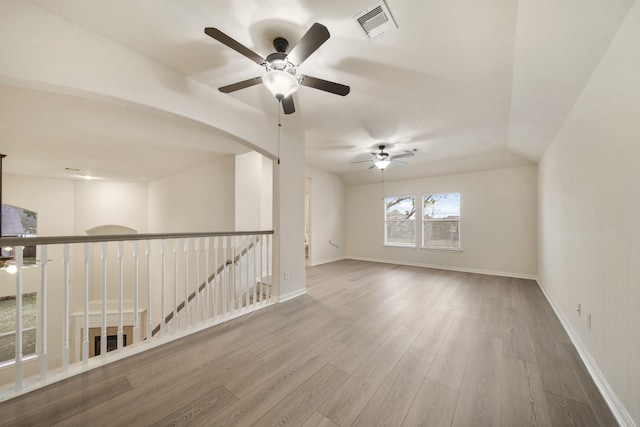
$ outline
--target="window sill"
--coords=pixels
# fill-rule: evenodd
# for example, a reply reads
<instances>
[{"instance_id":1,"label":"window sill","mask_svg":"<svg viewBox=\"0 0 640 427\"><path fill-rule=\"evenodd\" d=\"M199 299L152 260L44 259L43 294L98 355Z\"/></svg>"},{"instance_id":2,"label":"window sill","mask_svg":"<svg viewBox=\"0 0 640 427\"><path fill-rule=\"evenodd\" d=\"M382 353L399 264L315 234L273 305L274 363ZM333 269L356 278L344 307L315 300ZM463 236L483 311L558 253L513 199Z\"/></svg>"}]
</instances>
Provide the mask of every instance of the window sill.
<instances>
[{"instance_id":1,"label":"window sill","mask_svg":"<svg viewBox=\"0 0 640 427\"><path fill-rule=\"evenodd\" d=\"M463 252L463 249L461 248L440 248L426 247L422 246L421 249L433 251L437 251L454 252Z\"/></svg>"},{"instance_id":2,"label":"window sill","mask_svg":"<svg viewBox=\"0 0 640 427\"><path fill-rule=\"evenodd\" d=\"M6 368L12 367L15 366L15 359L11 359L13 360L3 361L5 362L0 362L0 370ZM39 359L37 354L30 354L32 355L24 356L22 360L23 363Z\"/></svg>"},{"instance_id":3,"label":"window sill","mask_svg":"<svg viewBox=\"0 0 640 427\"><path fill-rule=\"evenodd\" d=\"M415 249L418 247L415 245L410 245L392 244L384 244L383 247L402 248Z\"/></svg>"}]
</instances>

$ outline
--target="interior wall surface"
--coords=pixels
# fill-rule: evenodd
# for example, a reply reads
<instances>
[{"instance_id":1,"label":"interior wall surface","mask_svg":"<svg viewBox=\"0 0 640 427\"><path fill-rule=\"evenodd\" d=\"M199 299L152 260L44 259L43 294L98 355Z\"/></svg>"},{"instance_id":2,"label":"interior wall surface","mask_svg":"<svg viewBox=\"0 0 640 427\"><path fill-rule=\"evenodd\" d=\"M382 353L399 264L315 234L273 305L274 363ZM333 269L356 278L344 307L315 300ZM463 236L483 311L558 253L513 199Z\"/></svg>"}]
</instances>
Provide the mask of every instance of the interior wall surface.
<instances>
[{"instance_id":1,"label":"interior wall surface","mask_svg":"<svg viewBox=\"0 0 640 427\"><path fill-rule=\"evenodd\" d=\"M235 213L235 186L234 181L235 161L234 156L225 156L195 168L172 175L149 183L149 203L148 207L149 225L149 232L155 233L168 232L213 231L234 231Z\"/></svg>"},{"instance_id":2,"label":"interior wall surface","mask_svg":"<svg viewBox=\"0 0 640 427\"><path fill-rule=\"evenodd\" d=\"M640 200L637 196L640 179L640 86L638 82L640 74L640 5L636 2L558 134L544 156L539 169L539 282L555 306L576 344L624 425L640 425L640 316ZM582 304L582 314L577 313L577 304Z\"/></svg>"},{"instance_id":3,"label":"interior wall surface","mask_svg":"<svg viewBox=\"0 0 640 427\"><path fill-rule=\"evenodd\" d=\"M341 179L336 175L322 170L306 166L306 176L310 178L311 186L309 193L310 197L310 256L309 265L316 265L339 260L344 258L345 250L346 197L345 187Z\"/></svg>"},{"instance_id":4,"label":"interior wall surface","mask_svg":"<svg viewBox=\"0 0 640 427\"><path fill-rule=\"evenodd\" d=\"M351 258L501 275L531 278L536 276L537 222L537 174L536 166L505 169L413 180L388 182L346 187L346 257ZM395 196L414 195L419 206L424 194L460 192L461 203L460 236L461 250L441 250L425 249L421 247L422 226L418 216L416 226L416 247L384 246L384 209L383 196Z\"/></svg>"}]
</instances>

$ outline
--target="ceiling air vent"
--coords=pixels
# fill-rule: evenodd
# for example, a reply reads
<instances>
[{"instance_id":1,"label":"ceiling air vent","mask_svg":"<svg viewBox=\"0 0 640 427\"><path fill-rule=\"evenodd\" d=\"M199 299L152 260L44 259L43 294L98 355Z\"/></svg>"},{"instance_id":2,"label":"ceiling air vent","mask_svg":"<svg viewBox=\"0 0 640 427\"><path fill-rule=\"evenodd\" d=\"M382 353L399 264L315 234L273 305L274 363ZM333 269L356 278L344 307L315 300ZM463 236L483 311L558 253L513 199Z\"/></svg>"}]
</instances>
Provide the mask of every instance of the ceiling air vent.
<instances>
[{"instance_id":1,"label":"ceiling air vent","mask_svg":"<svg viewBox=\"0 0 640 427\"><path fill-rule=\"evenodd\" d=\"M392 16L384 1L377 3L354 17L358 23L370 39L378 36L390 29L397 28Z\"/></svg>"}]
</instances>

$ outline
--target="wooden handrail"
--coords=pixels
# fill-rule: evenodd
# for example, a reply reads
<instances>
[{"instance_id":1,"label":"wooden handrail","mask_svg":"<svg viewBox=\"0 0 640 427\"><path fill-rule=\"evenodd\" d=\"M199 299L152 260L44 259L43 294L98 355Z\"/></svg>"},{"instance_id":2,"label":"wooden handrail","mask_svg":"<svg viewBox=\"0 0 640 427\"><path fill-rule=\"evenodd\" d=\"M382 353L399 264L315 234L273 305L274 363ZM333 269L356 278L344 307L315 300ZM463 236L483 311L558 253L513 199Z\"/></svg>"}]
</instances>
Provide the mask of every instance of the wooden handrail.
<instances>
[{"instance_id":1,"label":"wooden handrail","mask_svg":"<svg viewBox=\"0 0 640 427\"><path fill-rule=\"evenodd\" d=\"M261 230L257 231L239 231L217 232L198 232L176 233L164 233L130 234L103 235L91 236L61 236L39 237L4 237L0 238L0 247L13 246L21 245L26 246L51 244L55 244L96 242L149 240L206 237L242 236L251 235L274 235L276 230Z\"/></svg>"}]
</instances>

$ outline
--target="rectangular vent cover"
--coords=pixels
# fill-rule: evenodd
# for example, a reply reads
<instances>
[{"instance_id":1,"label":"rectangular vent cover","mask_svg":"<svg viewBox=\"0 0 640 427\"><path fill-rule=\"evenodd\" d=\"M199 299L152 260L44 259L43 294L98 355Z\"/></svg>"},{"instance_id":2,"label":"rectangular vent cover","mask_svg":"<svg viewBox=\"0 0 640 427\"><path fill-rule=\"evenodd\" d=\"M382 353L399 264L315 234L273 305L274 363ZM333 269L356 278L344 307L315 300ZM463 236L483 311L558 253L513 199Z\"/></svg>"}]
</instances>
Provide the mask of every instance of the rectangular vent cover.
<instances>
[{"instance_id":1,"label":"rectangular vent cover","mask_svg":"<svg viewBox=\"0 0 640 427\"><path fill-rule=\"evenodd\" d=\"M391 29L397 28L392 16L385 3L382 1L362 12L354 17L369 38L373 38L378 36Z\"/></svg>"}]
</instances>

